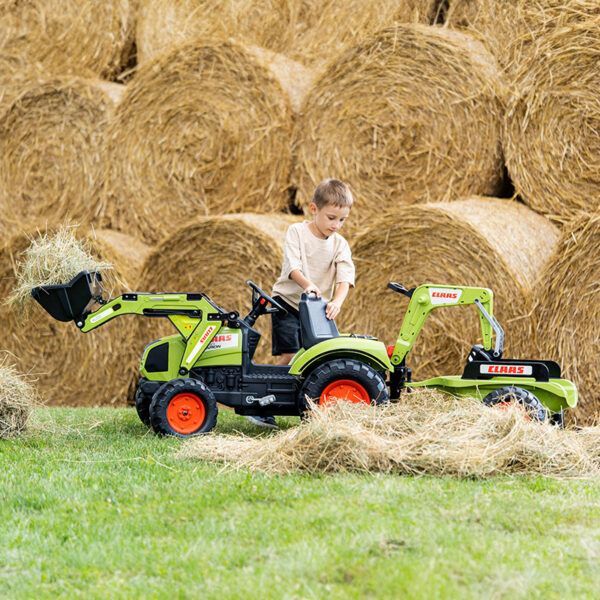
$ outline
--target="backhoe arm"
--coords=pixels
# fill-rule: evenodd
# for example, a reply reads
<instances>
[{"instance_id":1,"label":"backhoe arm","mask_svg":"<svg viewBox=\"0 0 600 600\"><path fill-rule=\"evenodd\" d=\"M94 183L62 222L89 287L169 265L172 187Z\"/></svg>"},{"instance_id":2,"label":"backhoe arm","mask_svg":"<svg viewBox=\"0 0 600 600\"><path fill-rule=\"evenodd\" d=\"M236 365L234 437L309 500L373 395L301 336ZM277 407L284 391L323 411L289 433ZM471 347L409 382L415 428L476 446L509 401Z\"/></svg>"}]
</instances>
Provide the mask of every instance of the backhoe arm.
<instances>
[{"instance_id":1,"label":"backhoe arm","mask_svg":"<svg viewBox=\"0 0 600 600\"><path fill-rule=\"evenodd\" d=\"M479 309L480 322L484 348L488 351L492 349L492 340L494 328L497 332L497 341L501 345L495 349L501 353L501 346L503 335L498 335L502 330L493 316L493 293L490 289L473 287L436 285L429 284L420 286L411 291L394 284L410 297L410 302L390 359L393 365L400 365L404 360L411 349L429 314L433 310L440 307L476 304Z\"/></svg>"}]
</instances>

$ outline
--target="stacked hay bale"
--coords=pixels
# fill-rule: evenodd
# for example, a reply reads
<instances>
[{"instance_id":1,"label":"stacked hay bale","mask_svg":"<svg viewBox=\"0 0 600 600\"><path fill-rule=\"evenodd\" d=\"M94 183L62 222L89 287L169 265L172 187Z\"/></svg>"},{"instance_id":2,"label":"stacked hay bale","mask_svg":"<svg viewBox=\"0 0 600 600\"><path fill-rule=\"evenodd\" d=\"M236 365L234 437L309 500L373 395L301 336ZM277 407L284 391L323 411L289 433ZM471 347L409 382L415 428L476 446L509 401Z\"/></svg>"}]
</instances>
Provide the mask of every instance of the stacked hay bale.
<instances>
[{"instance_id":1,"label":"stacked hay bale","mask_svg":"<svg viewBox=\"0 0 600 600\"><path fill-rule=\"evenodd\" d=\"M428 24L434 18L437 0L270 0L264 3L251 0L234 0L229 2L186 0L175 3L165 0L144 0L140 6L136 35L139 62L143 64L167 49L194 39L234 38L244 43L260 46L312 66L322 64L363 37L395 22L417 21Z\"/></svg>"},{"instance_id":2,"label":"stacked hay bale","mask_svg":"<svg viewBox=\"0 0 600 600\"><path fill-rule=\"evenodd\" d=\"M231 42L191 43L180 47L142 68L128 87L126 95L118 107L108 132L109 159L106 192L110 217L115 226L125 231L136 230L146 241L155 242L175 225L200 215L245 211L265 212L282 210L286 206L290 164L291 109L281 87L258 60L241 46Z\"/></svg>"},{"instance_id":3,"label":"stacked hay bale","mask_svg":"<svg viewBox=\"0 0 600 600\"><path fill-rule=\"evenodd\" d=\"M481 44L468 35L438 28L415 25L399 25L382 31L346 52L331 64L307 98L296 129L295 143L296 173L300 204L307 205L317 182L333 174L349 183L359 200L350 219L352 224L363 224L383 209L394 210L403 205L441 200L452 200L472 194L492 195L498 193L502 184L501 126L502 116L502 80L492 57Z\"/></svg>"},{"instance_id":4,"label":"stacked hay bale","mask_svg":"<svg viewBox=\"0 0 600 600\"><path fill-rule=\"evenodd\" d=\"M10 106L0 113L0 209L7 223L24 230L67 219L88 222L99 214L100 207L100 194L106 161L104 135L107 119L114 106L114 90L120 91L120 86L95 80L66 77L41 83L30 81Z\"/></svg>"},{"instance_id":5,"label":"stacked hay bale","mask_svg":"<svg viewBox=\"0 0 600 600\"><path fill-rule=\"evenodd\" d=\"M506 333L506 356L517 357L526 355L525 341L526 323L536 279L545 262L550 256L558 239L558 231L548 220L519 203L506 200L480 197L454 202L405 207L378 219L354 241L354 256L357 268L357 291L351 295L344 319L347 330L374 334L388 344L395 342L409 299L386 288L388 282L395 281L411 288L425 283L490 287L495 294L494 312ZM443 374L459 374L464 367L466 357L473 344L482 342L477 307L467 307L442 307L431 313L407 361L417 379Z\"/></svg>"},{"instance_id":6,"label":"stacked hay bale","mask_svg":"<svg viewBox=\"0 0 600 600\"><path fill-rule=\"evenodd\" d=\"M600 302L600 263L597 252L600 242L600 214L590 215L584 214L573 220L564 230L553 254L541 276L538 298L530 323L530 333L535 347L545 355L558 361L563 368L565 377L572 379L579 389L580 401L575 414L581 424L589 425L596 422L600 413L600 392L598 385L600 370L598 359L600 352L600 325L596 308L596 301Z\"/></svg>"},{"instance_id":7,"label":"stacked hay bale","mask_svg":"<svg viewBox=\"0 0 600 600\"><path fill-rule=\"evenodd\" d=\"M73 323L56 322L33 301L29 313L12 308L3 303L0 307L0 329L2 333L2 349L10 351L16 358L18 368L37 377L39 391L50 404L94 405L124 402L127 390L134 375L139 357L132 354L131 345L132 330L130 326L116 320L89 334L82 334ZM68 263L76 252L75 246L80 244L87 248L98 261L111 263L114 267L107 279L109 290L127 291L132 289L148 249L133 238L117 232L80 230L75 233L77 243L46 242L46 236L36 233L9 238L0 249L0 295L4 300L13 292L26 273L33 273L25 283L25 295L35 281L48 281L44 274L60 271L60 264ZM25 269L26 251L30 246L32 239L38 241L37 253ZM90 263L85 261L80 265L70 265L76 272ZM56 240L52 236L56 230L50 229L47 239Z\"/></svg>"},{"instance_id":8,"label":"stacked hay bale","mask_svg":"<svg viewBox=\"0 0 600 600\"><path fill-rule=\"evenodd\" d=\"M507 108L504 141L507 167L518 193L529 206L550 217L562 221L570 220L580 211L596 211L600 206L600 143L598 133L600 122L600 107L597 90L600 85L600 72L598 68L598 49L600 45L600 7L595 15L540 35L536 43L537 53L527 61L523 61L514 76L516 91Z\"/></svg>"},{"instance_id":9,"label":"stacked hay bale","mask_svg":"<svg viewBox=\"0 0 600 600\"><path fill-rule=\"evenodd\" d=\"M56 74L71 71L91 70L99 76L109 79L115 76L121 69L133 42L132 13L135 4L127 0L89 0L83 4L77 0L7 0L0 5L0 52L24 57L29 63L42 62L44 69Z\"/></svg>"},{"instance_id":10,"label":"stacked hay bale","mask_svg":"<svg viewBox=\"0 0 600 600\"><path fill-rule=\"evenodd\" d=\"M535 61L536 57L543 57L543 49L538 46L538 40L551 31L559 31L569 24L584 21L594 14L600 14L600 7L595 0L537 0L533 2L526 0L504 0L500 3L496 0L448 0L444 18L446 25L455 28L467 28L480 36L506 71L512 74L523 63Z\"/></svg>"},{"instance_id":11,"label":"stacked hay bale","mask_svg":"<svg viewBox=\"0 0 600 600\"><path fill-rule=\"evenodd\" d=\"M251 289L245 283L250 279L270 295L272 283L279 275L282 259L282 248L286 230L293 223L299 221L296 217L273 214L266 215L240 214L198 219L188 225L174 231L156 246L145 262L139 281L140 289L157 292L204 292L215 302L226 310L237 310L242 317L249 311L251 304ZM174 333L173 327L163 319L138 319L136 323L135 350L141 352L148 341ZM271 354L269 317L262 316L254 327L264 335L255 354L255 362L264 362Z\"/></svg>"}]
</instances>

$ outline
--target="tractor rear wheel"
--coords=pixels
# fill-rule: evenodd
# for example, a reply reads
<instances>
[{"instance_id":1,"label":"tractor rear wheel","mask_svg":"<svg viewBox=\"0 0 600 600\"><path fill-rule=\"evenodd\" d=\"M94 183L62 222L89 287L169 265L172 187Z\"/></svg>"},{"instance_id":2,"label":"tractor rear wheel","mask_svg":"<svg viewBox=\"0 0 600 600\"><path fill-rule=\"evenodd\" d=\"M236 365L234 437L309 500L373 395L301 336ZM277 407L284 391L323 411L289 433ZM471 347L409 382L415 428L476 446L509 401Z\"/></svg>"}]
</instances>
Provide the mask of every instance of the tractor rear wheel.
<instances>
[{"instance_id":1,"label":"tractor rear wheel","mask_svg":"<svg viewBox=\"0 0 600 600\"><path fill-rule=\"evenodd\" d=\"M165 383L158 389L154 395L149 409L151 424L157 434L186 438L209 432L215 427L217 421L218 409L214 395L204 383L195 379L179 378Z\"/></svg>"},{"instance_id":2,"label":"tractor rear wheel","mask_svg":"<svg viewBox=\"0 0 600 600\"><path fill-rule=\"evenodd\" d=\"M306 378L300 390L298 402L301 415L310 408L307 397L322 407L334 401L345 401L354 403L377 404L388 403L389 395L385 382L379 372L365 363L352 359L335 359L322 364L315 368Z\"/></svg>"},{"instance_id":3,"label":"tractor rear wheel","mask_svg":"<svg viewBox=\"0 0 600 600\"><path fill-rule=\"evenodd\" d=\"M489 406L504 406L511 403L517 403L521 405L532 420L537 421L545 421L547 417L547 413L545 408L537 397L531 391L519 387L512 386L499 388L491 392L483 398L483 403Z\"/></svg>"}]
</instances>

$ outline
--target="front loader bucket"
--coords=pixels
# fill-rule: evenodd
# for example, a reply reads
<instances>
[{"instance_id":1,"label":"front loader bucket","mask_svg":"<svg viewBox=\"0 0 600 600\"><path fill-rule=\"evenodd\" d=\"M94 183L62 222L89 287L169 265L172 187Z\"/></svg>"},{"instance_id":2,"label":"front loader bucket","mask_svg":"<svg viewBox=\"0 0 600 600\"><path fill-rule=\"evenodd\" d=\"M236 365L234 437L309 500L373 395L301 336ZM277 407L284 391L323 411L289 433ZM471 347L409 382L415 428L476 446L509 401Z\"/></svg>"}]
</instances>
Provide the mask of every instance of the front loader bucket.
<instances>
[{"instance_id":1,"label":"front loader bucket","mask_svg":"<svg viewBox=\"0 0 600 600\"><path fill-rule=\"evenodd\" d=\"M34 288L31 292L32 297L55 319L66 322L80 318L91 300L100 293L99 286L102 279L99 272L82 271L66 284L41 286Z\"/></svg>"}]
</instances>

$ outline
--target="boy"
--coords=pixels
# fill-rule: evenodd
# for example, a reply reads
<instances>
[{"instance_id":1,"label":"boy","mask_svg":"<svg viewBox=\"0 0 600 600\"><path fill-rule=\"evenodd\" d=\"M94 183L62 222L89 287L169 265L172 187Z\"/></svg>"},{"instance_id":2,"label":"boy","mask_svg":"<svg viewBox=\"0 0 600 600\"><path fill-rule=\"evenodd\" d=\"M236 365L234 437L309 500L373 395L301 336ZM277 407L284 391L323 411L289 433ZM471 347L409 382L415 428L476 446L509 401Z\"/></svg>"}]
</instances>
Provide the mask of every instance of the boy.
<instances>
[{"instance_id":1,"label":"boy","mask_svg":"<svg viewBox=\"0 0 600 600\"><path fill-rule=\"evenodd\" d=\"M309 209L314 219L289 226L286 236L283 251L283 264L281 274L273 286L272 297L288 310L288 314L272 313L272 355L281 357L277 364L287 364L300 348L300 328L298 305L303 292L313 292L327 302L326 317L333 320L339 313L350 287L354 285L355 271L348 243L338 232L347 218L353 203L351 191L346 184L336 179L326 179L317 185ZM274 417L247 416L248 420L260 426L277 428Z\"/></svg>"}]
</instances>

